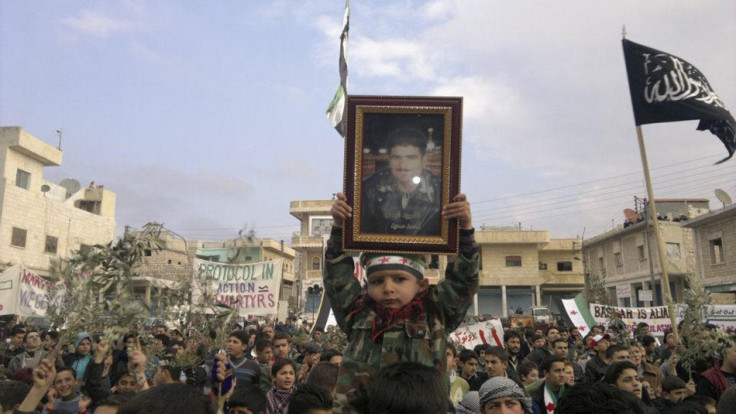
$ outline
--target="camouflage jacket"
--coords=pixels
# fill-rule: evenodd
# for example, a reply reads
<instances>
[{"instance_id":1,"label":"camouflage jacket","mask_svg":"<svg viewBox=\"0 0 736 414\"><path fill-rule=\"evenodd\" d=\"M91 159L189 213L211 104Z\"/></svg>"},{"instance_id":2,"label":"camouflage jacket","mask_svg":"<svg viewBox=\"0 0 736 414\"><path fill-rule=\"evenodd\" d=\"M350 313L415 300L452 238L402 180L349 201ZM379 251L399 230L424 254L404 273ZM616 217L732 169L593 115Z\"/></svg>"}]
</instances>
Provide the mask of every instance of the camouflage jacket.
<instances>
[{"instance_id":1,"label":"camouflage jacket","mask_svg":"<svg viewBox=\"0 0 736 414\"><path fill-rule=\"evenodd\" d=\"M363 403L370 380L382 367L401 361L413 361L436 367L441 373L446 374L445 348L448 335L461 324L478 290L479 249L475 243L473 230L460 230L460 254L450 259L443 279L435 286L430 286L424 301L425 314L415 320L407 319L397 323L383 334L376 343L371 340L373 322L377 314L367 306L363 312L352 313L357 309L365 292L354 275L354 263L352 257L343 253L341 247L342 230L333 228L325 255L326 271L324 278L325 292L328 296L338 325L347 334L348 344L344 352L336 387L337 397L336 413L350 412L347 402L359 406Z\"/></svg>"}]
</instances>

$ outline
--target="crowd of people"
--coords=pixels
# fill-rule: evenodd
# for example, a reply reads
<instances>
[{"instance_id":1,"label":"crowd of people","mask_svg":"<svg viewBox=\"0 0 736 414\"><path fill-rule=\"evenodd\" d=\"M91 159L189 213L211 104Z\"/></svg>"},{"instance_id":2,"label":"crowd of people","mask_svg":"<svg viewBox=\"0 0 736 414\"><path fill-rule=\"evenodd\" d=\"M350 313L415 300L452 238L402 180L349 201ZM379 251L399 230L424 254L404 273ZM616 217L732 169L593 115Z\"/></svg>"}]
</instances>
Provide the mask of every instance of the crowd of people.
<instances>
[{"instance_id":1,"label":"crowd of people","mask_svg":"<svg viewBox=\"0 0 736 414\"><path fill-rule=\"evenodd\" d=\"M73 413L88 414L129 413L255 414L394 413L575 414L736 413L736 342L731 338L719 355L705 355L694 363L685 364L674 332L667 332L660 343L642 323L634 334L597 325L584 337L575 326L504 327L503 346L479 345L466 350L447 340L449 334L462 324L478 287L479 250L475 242L469 204L462 193L442 208L442 217L459 221L459 254L449 259L444 279L431 286L425 277L423 256L393 253L364 254L361 260L366 272L366 287L353 277L354 261L341 247L343 225L353 212L340 193L332 208L333 223L325 254L326 267L324 284L338 327L330 330L297 328L292 318L276 324L251 319L242 325L229 326L224 340L213 331L203 336L157 324L148 331L134 325L112 341L95 333L40 331L21 323L8 327L2 362L6 379L0 382L0 404L4 413ZM335 347L329 336L343 334L348 340L344 347ZM295 338L309 331L309 339L295 343Z\"/></svg>"}]
</instances>

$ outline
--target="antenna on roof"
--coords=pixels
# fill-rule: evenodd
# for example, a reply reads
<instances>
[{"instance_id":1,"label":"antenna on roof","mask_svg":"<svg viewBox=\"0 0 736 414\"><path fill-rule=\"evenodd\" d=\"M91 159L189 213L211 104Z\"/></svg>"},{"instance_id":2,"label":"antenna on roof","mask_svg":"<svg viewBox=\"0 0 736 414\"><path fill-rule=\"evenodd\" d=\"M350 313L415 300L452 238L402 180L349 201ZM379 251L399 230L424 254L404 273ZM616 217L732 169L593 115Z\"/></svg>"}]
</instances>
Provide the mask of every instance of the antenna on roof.
<instances>
[{"instance_id":1,"label":"antenna on roof","mask_svg":"<svg viewBox=\"0 0 736 414\"><path fill-rule=\"evenodd\" d=\"M724 207L733 203L731 197L723 190L718 188L714 191L718 200L722 202L723 206Z\"/></svg>"},{"instance_id":2,"label":"antenna on roof","mask_svg":"<svg viewBox=\"0 0 736 414\"><path fill-rule=\"evenodd\" d=\"M62 129L57 129L56 132L58 140L58 147L56 147L60 150L62 149L61 145L62 139Z\"/></svg>"}]
</instances>

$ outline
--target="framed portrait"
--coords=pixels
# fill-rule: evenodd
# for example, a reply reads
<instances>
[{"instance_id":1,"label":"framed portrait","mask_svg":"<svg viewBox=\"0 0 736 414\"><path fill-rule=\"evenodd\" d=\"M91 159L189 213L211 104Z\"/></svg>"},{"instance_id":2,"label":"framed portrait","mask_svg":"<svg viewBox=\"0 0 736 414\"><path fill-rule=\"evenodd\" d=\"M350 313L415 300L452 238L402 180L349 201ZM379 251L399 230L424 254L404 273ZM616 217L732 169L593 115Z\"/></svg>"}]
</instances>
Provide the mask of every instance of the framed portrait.
<instances>
[{"instance_id":1,"label":"framed portrait","mask_svg":"<svg viewBox=\"0 0 736 414\"><path fill-rule=\"evenodd\" d=\"M461 133L462 125L462 97L348 96L347 112L344 186L348 202L353 208L353 217L345 223L343 244L346 251L405 252L435 254L457 254L459 234L457 220L446 220L441 217L441 210L460 190Z\"/></svg>"}]
</instances>

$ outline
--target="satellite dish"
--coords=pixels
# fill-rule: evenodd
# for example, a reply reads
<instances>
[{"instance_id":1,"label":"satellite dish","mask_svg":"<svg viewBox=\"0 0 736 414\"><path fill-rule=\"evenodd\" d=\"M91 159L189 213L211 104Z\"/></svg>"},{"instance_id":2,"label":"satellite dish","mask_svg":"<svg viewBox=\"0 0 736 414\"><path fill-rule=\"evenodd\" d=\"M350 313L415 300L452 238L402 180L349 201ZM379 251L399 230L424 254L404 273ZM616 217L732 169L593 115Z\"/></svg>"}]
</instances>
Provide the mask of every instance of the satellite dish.
<instances>
[{"instance_id":1,"label":"satellite dish","mask_svg":"<svg viewBox=\"0 0 736 414\"><path fill-rule=\"evenodd\" d=\"M50 186L46 184L44 184L41 186L41 190L44 194L45 193L49 191L50 191Z\"/></svg>"},{"instance_id":2,"label":"satellite dish","mask_svg":"<svg viewBox=\"0 0 736 414\"><path fill-rule=\"evenodd\" d=\"M637 212L632 209L627 208L623 211L626 218L628 220L634 223L636 223L637 222L639 217Z\"/></svg>"},{"instance_id":3,"label":"satellite dish","mask_svg":"<svg viewBox=\"0 0 736 414\"><path fill-rule=\"evenodd\" d=\"M718 188L716 189L715 190L715 194L718 200L722 202L724 207L733 203L731 197L723 190Z\"/></svg>"},{"instance_id":4,"label":"satellite dish","mask_svg":"<svg viewBox=\"0 0 736 414\"><path fill-rule=\"evenodd\" d=\"M77 192L81 188L81 184L76 180L72 178L67 178L60 181L59 185L67 190L66 193L66 198L68 198L73 194Z\"/></svg>"}]
</instances>

